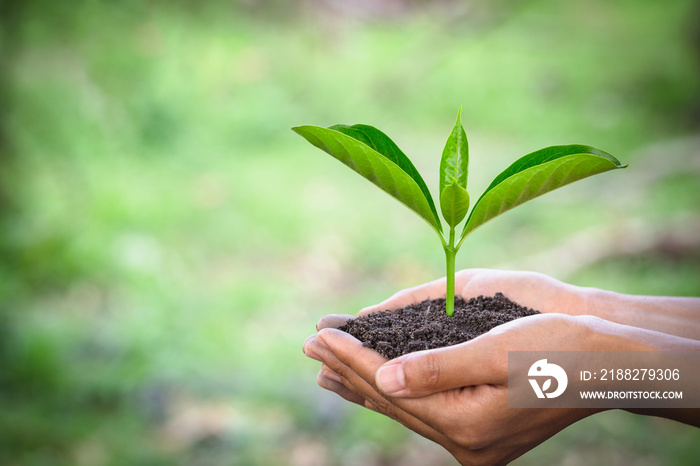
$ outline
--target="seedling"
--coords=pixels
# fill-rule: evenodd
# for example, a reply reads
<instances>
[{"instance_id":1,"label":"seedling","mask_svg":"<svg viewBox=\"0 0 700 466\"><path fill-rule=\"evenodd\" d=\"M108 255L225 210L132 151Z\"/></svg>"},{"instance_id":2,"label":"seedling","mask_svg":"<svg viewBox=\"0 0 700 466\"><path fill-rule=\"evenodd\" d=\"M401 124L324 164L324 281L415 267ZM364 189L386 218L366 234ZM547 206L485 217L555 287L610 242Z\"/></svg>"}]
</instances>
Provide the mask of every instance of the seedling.
<instances>
[{"instance_id":1,"label":"seedling","mask_svg":"<svg viewBox=\"0 0 700 466\"><path fill-rule=\"evenodd\" d=\"M461 107L455 125L446 142L440 163L439 192L440 210L449 230L445 233L432 197L424 181L411 161L387 135L372 126L360 124L351 126L337 125L326 128L315 126L299 126L292 129L314 145L331 155L398 200L425 220L437 234L442 244L446 259L446 313L451 317L454 311L455 257L465 238L477 228L504 212L548 192L578 180L607 171L627 167L610 154L586 145L562 145L546 147L521 157L497 176L475 203L458 239L455 234L457 226L466 218L470 202L467 186L468 166L468 142L461 120Z\"/></svg>"}]
</instances>

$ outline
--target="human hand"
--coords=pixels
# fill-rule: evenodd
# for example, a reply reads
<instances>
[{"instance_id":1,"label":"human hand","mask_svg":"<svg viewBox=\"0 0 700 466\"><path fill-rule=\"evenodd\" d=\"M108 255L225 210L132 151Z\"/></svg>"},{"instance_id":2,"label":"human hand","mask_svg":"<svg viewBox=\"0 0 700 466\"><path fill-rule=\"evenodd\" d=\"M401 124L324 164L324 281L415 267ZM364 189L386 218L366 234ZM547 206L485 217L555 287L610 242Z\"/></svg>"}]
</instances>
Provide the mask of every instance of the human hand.
<instances>
[{"instance_id":1,"label":"human hand","mask_svg":"<svg viewBox=\"0 0 700 466\"><path fill-rule=\"evenodd\" d=\"M499 291L518 303L541 309L546 314L520 319L498 327L472 341L451 347L409 354L388 362L375 351L365 348L352 336L333 329L353 316L326 316L318 323L319 334L308 338L303 348L307 355L324 363L318 378L319 385L335 392L344 398L394 418L409 428L443 446L463 464L490 464L511 461L572 423L596 411L579 409L508 409L507 388L507 351L528 350L585 350L613 346L611 339L620 339L610 327L616 325L591 317L576 317L554 313L567 312L574 315L581 311L581 300L574 287L539 274L468 269L457 274L456 292L466 299L481 294L489 295ZM426 299L444 296L444 279L398 293L384 303L362 310L361 314L383 309L394 309ZM649 349L626 340L626 349Z\"/></svg>"},{"instance_id":2,"label":"human hand","mask_svg":"<svg viewBox=\"0 0 700 466\"><path fill-rule=\"evenodd\" d=\"M581 409L520 409L508 408L507 384L508 380L507 359L509 350L584 350L596 343L595 328L598 319L549 314L528 317L505 324L469 342L441 349L412 353L388 362L381 355L367 348L349 334L330 328L323 329L305 343L305 354L324 363L318 379L320 385L337 393L346 399L391 417L421 435L443 446L462 464L498 464L514 459L574 422L597 411Z\"/></svg>"}]
</instances>

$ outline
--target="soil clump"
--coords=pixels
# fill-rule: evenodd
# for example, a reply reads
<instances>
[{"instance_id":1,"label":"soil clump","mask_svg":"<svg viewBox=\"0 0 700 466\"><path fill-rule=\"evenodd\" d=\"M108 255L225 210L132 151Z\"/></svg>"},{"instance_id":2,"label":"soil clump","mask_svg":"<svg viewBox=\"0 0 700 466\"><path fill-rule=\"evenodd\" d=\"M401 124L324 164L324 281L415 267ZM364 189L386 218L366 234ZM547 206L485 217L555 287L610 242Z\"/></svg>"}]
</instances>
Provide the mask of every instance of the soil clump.
<instances>
[{"instance_id":1,"label":"soil clump","mask_svg":"<svg viewBox=\"0 0 700 466\"><path fill-rule=\"evenodd\" d=\"M455 311L453 317L447 317L445 310L445 299L428 300L393 311L381 311L352 319L339 328L363 342L364 346L374 349L389 360L405 354L421 350L445 347L471 340L499 325L522 317L539 314L539 311L520 306L499 293L492 297L479 296L466 301L460 297L455 298Z\"/></svg>"}]
</instances>

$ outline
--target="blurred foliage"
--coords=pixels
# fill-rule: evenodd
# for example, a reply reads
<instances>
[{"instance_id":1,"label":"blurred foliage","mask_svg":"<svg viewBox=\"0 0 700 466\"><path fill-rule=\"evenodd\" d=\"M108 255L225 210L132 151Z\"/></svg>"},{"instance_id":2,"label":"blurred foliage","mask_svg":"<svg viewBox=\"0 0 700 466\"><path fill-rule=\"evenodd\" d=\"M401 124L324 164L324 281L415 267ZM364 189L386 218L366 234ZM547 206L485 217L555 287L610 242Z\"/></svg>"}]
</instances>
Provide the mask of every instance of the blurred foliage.
<instances>
[{"instance_id":1,"label":"blurred foliage","mask_svg":"<svg viewBox=\"0 0 700 466\"><path fill-rule=\"evenodd\" d=\"M450 457L376 415L347 405L315 386L316 365L301 356L300 345L320 316L330 312L353 312L398 290L442 275L442 258L431 235L412 214L310 148L288 128L300 124L369 123L387 130L424 173L434 173L456 109L463 104L463 120L470 139L474 195L516 157L549 144L580 142L600 147L631 165L625 172L588 181L522 208L472 235L457 266L531 268L575 283L637 293L698 296L700 268L698 183L700 179L698 9L694 2L558 1L402 1L223 1L189 2L3 0L0 4L0 330L0 463L12 465L235 464L452 464ZM519 463L607 464L643 460L648 464L691 464L700 452L698 432L670 422L607 412L577 424L522 458Z\"/></svg>"}]
</instances>

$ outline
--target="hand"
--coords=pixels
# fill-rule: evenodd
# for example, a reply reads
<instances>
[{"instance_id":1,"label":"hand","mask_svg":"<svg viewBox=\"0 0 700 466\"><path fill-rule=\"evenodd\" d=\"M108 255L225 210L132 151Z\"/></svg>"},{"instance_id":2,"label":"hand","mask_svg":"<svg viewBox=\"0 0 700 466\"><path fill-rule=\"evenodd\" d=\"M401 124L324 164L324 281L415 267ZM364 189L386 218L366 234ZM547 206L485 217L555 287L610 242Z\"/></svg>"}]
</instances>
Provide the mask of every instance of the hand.
<instances>
[{"instance_id":1,"label":"hand","mask_svg":"<svg viewBox=\"0 0 700 466\"><path fill-rule=\"evenodd\" d=\"M555 348L559 350L585 350L595 343L595 319L550 314L533 316L513 321L469 342L441 349L414 353L389 361L374 351L364 347L353 337L336 329L325 328L305 342L305 354L325 363L318 379L320 385L337 393L346 399L387 415L411 429L443 446L462 464L497 464L514 459L572 423L597 411L580 409L508 409L507 384L508 379L507 358L508 350L538 350Z\"/></svg>"},{"instance_id":2,"label":"hand","mask_svg":"<svg viewBox=\"0 0 700 466\"><path fill-rule=\"evenodd\" d=\"M324 363L318 377L318 384L337 393L346 399L392 417L414 431L442 445L463 464L490 464L510 461L537 445L570 424L597 411L578 409L515 409L507 407L507 352L515 350L593 350L608 349L625 350L678 349L690 345L697 349L697 342L617 324L590 316L578 316L591 308L586 300L589 290L568 285L540 274L483 270L467 270L457 274L456 291L467 299L478 294L491 295L499 291L518 303L541 310L545 314L520 319L498 327L472 341L451 347L414 353L389 361L347 334L333 329L353 316L324 316L317 327L320 331L305 341L304 350L308 356ZM363 310L361 314L381 309L393 309L430 298L444 296L444 279L415 288L402 291L383 303Z\"/></svg>"}]
</instances>

